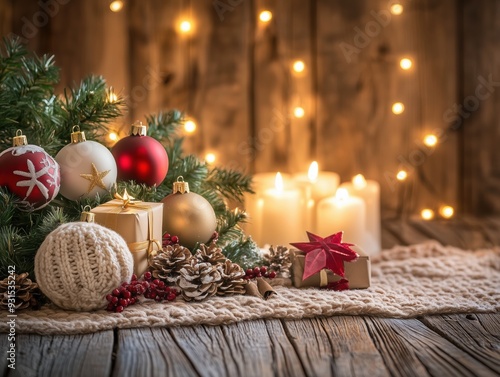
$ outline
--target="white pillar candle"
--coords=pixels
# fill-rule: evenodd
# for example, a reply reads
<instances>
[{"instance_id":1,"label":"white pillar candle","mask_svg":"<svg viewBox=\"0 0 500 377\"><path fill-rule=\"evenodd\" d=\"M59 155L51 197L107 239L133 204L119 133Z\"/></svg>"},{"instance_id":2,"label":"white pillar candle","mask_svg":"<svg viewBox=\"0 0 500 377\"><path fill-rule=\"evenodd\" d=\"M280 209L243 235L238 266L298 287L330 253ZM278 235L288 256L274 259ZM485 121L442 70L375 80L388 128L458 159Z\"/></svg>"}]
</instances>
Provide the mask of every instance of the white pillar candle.
<instances>
[{"instance_id":1,"label":"white pillar candle","mask_svg":"<svg viewBox=\"0 0 500 377\"><path fill-rule=\"evenodd\" d=\"M371 180L366 180L363 175L359 174L353 177L352 182L345 182L340 187L346 189L349 193L349 195L358 197L364 200L366 207L366 238L362 245L361 245L367 254L374 255L381 251L381 229L380 206L380 186L378 182Z\"/></svg>"},{"instance_id":2,"label":"white pillar candle","mask_svg":"<svg viewBox=\"0 0 500 377\"><path fill-rule=\"evenodd\" d=\"M363 200L357 197L350 197L348 191L339 187L335 196L326 198L319 202L317 208L317 232L320 236L325 237L340 231L345 233L342 241L355 244L362 247L365 236L365 204Z\"/></svg>"},{"instance_id":3,"label":"white pillar candle","mask_svg":"<svg viewBox=\"0 0 500 377\"><path fill-rule=\"evenodd\" d=\"M319 167L317 162L313 161L310 166L307 174L298 174L294 175L293 179L297 186L303 190L305 198L306 212L306 230L314 233L317 231L316 226L316 206L319 201L327 197L335 195L337 189L339 184L340 178L338 174L333 172L319 171Z\"/></svg>"},{"instance_id":4,"label":"white pillar candle","mask_svg":"<svg viewBox=\"0 0 500 377\"><path fill-rule=\"evenodd\" d=\"M248 221L243 226L243 228L247 234L251 236L261 247L259 240L261 240L261 231L262 227L261 225L263 202L262 196L265 191L275 187L276 173L266 172L268 173L260 173L256 174L252 177L254 194L246 193L244 195L245 210L248 215ZM293 187L293 183L290 175L280 173L281 177L282 177L284 189L287 189Z\"/></svg>"}]
</instances>

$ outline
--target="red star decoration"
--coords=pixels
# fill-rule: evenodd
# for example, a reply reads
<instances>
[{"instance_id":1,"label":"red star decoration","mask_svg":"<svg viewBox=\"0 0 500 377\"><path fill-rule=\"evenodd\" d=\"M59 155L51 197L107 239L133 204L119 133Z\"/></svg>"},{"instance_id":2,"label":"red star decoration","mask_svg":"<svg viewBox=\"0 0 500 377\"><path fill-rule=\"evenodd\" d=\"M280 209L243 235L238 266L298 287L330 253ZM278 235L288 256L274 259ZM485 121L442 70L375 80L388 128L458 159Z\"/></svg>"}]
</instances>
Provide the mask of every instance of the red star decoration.
<instances>
[{"instance_id":1,"label":"red star decoration","mask_svg":"<svg viewBox=\"0 0 500 377\"><path fill-rule=\"evenodd\" d=\"M344 278L344 261L355 261L359 255L349 247L355 244L341 242L342 238L343 232L339 232L324 238L314 234L307 232L308 237L310 242L292 243L290 244L306 253L303 280L304 280L325 268Z\"/></svg>"}]
</instances>

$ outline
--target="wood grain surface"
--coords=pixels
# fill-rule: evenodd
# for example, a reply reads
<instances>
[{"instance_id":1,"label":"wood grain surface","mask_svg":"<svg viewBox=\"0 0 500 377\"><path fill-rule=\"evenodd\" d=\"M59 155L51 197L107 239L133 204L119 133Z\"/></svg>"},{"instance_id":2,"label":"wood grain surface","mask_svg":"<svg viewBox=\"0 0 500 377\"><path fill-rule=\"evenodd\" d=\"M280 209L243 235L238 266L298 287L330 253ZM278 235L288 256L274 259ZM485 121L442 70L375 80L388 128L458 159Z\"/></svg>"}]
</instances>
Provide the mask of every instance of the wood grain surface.
<instances>
[{"instance_id":1,"label":"wood grain surface","mask_svg":"<svg viewBox=\"0 0 500 377\"><path fill-rule=\"evenodd\" d=\"M384 0L331 1L327 0L228 0L206 1L184 0L129 0L121 12L111 13L108 3L98 0L64 2L48 13L37 2L0 0L0 35L17 34L36 52L55 54L58 65L62 67L58 92L90 74L103 75L114 88L128 97L128 114L111 126L126 136L132 122L166 109L177 108L196 120L198 128L195 134L187 136L187 151L203 156L209 152L216 154L218 164L249 172L280 171L291 173L306 172L311 160L318 160L321 169L337 171L345 182L358 172L381 183L383 214L412 215L427 207L436 209L444 203L470 213L500 213L500 153L496 145L500 139L498 108L500 73L498 42L500 0L460 1L413 0L404 5L404 12L398 16L389 14L390 1ZM433 132L441 138L437 148L428 148L422 142L423 136ZM179 22L185 19L193 21L193 31L189 34L179 33ZM303 74L295 74L290 67L297 58L306 64ZM401 167L410 173L406 183L397 183L395 175ZM413 67L406 72L398 66L402 57L413 59ZM399 116L390 111L395 101L403 102L406 110ZM265 24L257 16L265 9L273 11L273 18ZM304 118L295 117L292 110L299 105L305 109ZM491 85L478 91L482 99L477 100L476 89L486 80Z\"/></svg>"}]
</instances>

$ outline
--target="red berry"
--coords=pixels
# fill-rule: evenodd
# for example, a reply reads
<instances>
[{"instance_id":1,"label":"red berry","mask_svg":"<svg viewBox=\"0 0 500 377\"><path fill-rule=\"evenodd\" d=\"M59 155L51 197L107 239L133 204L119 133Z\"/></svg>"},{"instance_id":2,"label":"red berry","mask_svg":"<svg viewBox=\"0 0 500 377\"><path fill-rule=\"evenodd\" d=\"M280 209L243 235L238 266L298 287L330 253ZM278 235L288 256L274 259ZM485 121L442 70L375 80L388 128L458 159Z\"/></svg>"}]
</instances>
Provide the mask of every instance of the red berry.
<instances>
[{"instance_id":1,"label":"red berry","mask_svg":"<svg viewBox=\"0 0 500 377\"><path fill-rule=\"evenodd\" d=\"M151 272L148 271L144 273L144 279L148 281L151 280L152 276Z\"/></svg>"},{"instance_id":2,"label":"red berry","mask_svg":"<svg viewBox=\"0 0 500 377\"><path fill-rule=\"evenodd\" d=\"M112 303L108 303L107 308L105 308L109 311L113 311L115 307Z\"/></svg>"},{"instance_id":3,"label":"red berry","mask_svg":"<svg viewBox=\"0 0 500 377\"><path fill-rule=\"evenodd\" d=\"M260 270L261 274L266 274L267 270L267 267L266 266L262 266L261 268L260 266Z\"/></svg>"},{"instance_id":4,"label":"red berry","mask_svg":"<svg viewBox=\"0 0 500 377\"><path fill-rule=\"evenodd\" d=\"M106 295L106 299L109 303L110 302L113 296L111 294L107 294L109 295Z\"/></svg>"},{"instance_id":5,"label":"red berry","mask_svg":"<svg viewBox=\"0 0 500 377\"><path fill-rule=\"evenodd\" d=\"M112 292L112 295L115 296L119 296L120 294L120 293L119 289L115 288Z\"/></svg>"},{"instance_id":6,"label":"red berry","mask_svg":"<svg viewBox=\"0 0 500 377\"><path fill-rule=\"evenodd\" d=\"M120 299L119 301L119 305L124 307L128 306L129 303L127 299Z\"/></svg>"},{"instance_id":7,"label":"red berry","mask_svg":"<svg viewBox=\"0 0 500 377\"><path fill-rule=\"evenodd\" d=\"M123 292L122 295L124 298L130 298L132 296L131 292L127 290L128 291Z\"/></svg>"},{"instance_id":8,"label":"red berry","mask_svg":"<svg viewBox=\"0 0 500 377\"><path fill-rule=\"evenodd\" d=\"M179 237L177 236L172 236L171 238L171 242L175 244L179 243Z\"/></svg>"},{"instance_id":9,"label":"red berry","mask_svg":"<svg viewBox=\"0 0 500 377\"><path fill-rule=\"evenodd\" d=\"M137 275L135 274L133 274L131 278L131 281L137 281Z\"/></svg>"},{"instance_id":10,"label":"red berry","mask_svg":"<svg viewBox=\"0 0 500 377\"><path fill-rule=\"evenodd\" d=\"M171 301L175 300L176 296L176 294L174 293L169 293L167 296L167 300L170 301Z\"/></svg>"},{"instance_id":11,"label":"red berry","mask_svg":"<svg viewBox=\"0 0 500 377\"><path fill-rule=\"evenodd\" d=\"M258 275L260 273L260 269L259 267L255 267L253 270L253 274L256 275Z\"/></svg>"},{"instance_id":12,"label":"red berry","mask_svg":"<svg viewBox=\"0 0 500 377\"><path fill-rule=\"evenodd\" d=\"M276 276L276 272L274 271L270 271L272 272L269 272L268 276L270 279L274 279Z\"/></svg>"},{"instance_id":13,"label":"red berry","mask_svg":"<svg viewBox=\"0 0 500 377\"><path fill-rule=\"evenodd\" d=\"M118 313L119 313L123 312L124 308L123 306L118 306L115 308L115 312Z\"/></svg>"},{"instance_id":14,"label":"red berry","mask_svg":"<svg viewBox=\"0 0 500 377\"><path fill-rule=\"evenodd\" d=\"M118 302L119 298L117 296L113 296L110 302L114 305L116 305Z\"/></svg>"},{"instance_id":15,"label":"red berry","mask_svg":"<svg viewBox=\"0 0 500 377\"><path fill-rule=\"evenodd\" d=\"M152 284L159 285L160 281L159 279L155 279L151 282L154 283Z\"/></svg>"},{"instance_id":16,"label":"red berry","mask_svg":"<svg viewBox=\"0 0 500 377\"><path fill-rule=\"evenodd\" d=\"M136 303L137 302L137 298L134 298L134 297L128 300L130 301L129 304L130 305L132 305Z\"/></svg>"}]
</instances>

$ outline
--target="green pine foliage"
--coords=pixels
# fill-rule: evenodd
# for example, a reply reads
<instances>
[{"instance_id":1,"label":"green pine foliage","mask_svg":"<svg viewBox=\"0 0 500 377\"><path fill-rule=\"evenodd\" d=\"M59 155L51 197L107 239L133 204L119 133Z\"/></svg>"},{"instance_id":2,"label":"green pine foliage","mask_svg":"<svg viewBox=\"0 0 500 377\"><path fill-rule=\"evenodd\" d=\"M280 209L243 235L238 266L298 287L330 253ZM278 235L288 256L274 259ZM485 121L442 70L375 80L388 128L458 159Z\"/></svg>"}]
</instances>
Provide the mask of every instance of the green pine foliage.
<instances>
[{"instance_id":1,"label":"green pine foliage","mask_svg":"<svg viewBox=\"0 0 500 377\"><path fill-rule=\"evenodd\" d=\"M203 196L212 204L218 220L219 245L230 259L246 267L259 262L259 250L251 238L245 236L239 224L246 219L246 213L229 209L226 201L242 202L244 192L251 192L251 178L239 172L210 166L193 155L186 155L183 150L183 141L180 130L183 124L183 115L179 111L173 110L147 116L148 135L157 139L165 146L169 159L169 170L164 182L156 188L133 182L119 182L109 194L72 202L60 195L47 206L35 212L23 212L18 209L18 199L0 186L0 279L6 278L8 265L16 265L16 271L27 271L33 277L34 259L37 250L47 235L61 224L71 221L78 221L81 213L86 206L94 207L112 199L114 193L126 190L138 200L157 202L172 192L172 184L181 175L190 186L190 190ZM39 145L53 156L68 143L73 127L77 126L85 132L87 140L98 140L108 132L108 124L122 115L126 105L123 98L111 102L107 100L109 94L104 78L93 76L86 78L75 88L69 88L59 95L54 92L59 79L59 70L52 55L39 57L29 53L17 39L5 39L0 49L0 152L12 146L12 138L19 128L28 138L29 143Z\"/></svg>"}]
</instances>

